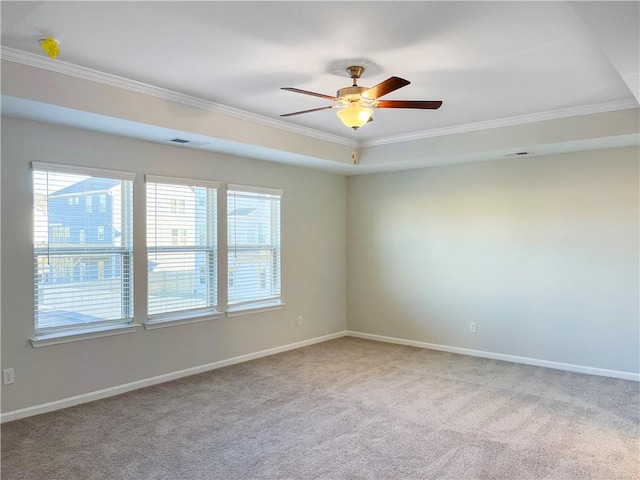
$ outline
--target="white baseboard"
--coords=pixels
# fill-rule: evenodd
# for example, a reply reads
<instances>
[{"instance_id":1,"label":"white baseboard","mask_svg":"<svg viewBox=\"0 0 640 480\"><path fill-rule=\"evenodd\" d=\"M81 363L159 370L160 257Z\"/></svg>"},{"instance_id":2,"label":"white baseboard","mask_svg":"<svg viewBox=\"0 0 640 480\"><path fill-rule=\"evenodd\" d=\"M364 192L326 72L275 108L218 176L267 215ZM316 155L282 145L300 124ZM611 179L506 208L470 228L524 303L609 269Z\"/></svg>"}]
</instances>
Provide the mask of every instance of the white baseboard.
<instances>
[{"instance_id":1,"label":"white baseboard","mask_svg":"<svg viewBox=\"0 0 640 480\"><path fill-rule=\"evenodd\" d=\"M511 355L469 349L416 341L398 338L365 333L352 331L347 331L347 336L416 347L472 356L499 360L549 368L622 379L636 381L640 381L640 374L631 372L619 371L586 366L570 364Z\"/></svg>"},{"instance_id":2,"label":"white baseboard","mask_svg":"<svg viewBox=\"0 0 640 480\"><path fill-rule=\"evenodd\" d=\"M346 336L347 331L343 331L285 345L259 351L207 364L124 384L59 400L43 404L7 412L0 415L0 423L3 423L53 411L117 395L142 388L215 369L264 357Z\"/></svg>"}]
</instances>

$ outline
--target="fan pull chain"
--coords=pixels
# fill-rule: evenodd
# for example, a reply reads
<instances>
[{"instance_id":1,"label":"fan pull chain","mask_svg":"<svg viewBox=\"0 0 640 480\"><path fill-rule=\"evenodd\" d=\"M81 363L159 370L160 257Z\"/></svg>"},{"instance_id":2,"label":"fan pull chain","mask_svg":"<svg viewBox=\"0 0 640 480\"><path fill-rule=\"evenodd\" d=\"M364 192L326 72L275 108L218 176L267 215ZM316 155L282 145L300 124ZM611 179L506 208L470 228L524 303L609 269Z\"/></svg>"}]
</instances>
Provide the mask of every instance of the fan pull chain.
<instances>
[{"instance_id":1,"label":"fan pull chain","mask_svg":"<svg viewBox=\"0 0 640 480\"><path fill-rule=\"evenodd\" d=\"M353 129L353 135L352 156L352 161L354 165L358 165L358 159L356 155L357 147L357 129Z\"/></svg>"}]
</instances>

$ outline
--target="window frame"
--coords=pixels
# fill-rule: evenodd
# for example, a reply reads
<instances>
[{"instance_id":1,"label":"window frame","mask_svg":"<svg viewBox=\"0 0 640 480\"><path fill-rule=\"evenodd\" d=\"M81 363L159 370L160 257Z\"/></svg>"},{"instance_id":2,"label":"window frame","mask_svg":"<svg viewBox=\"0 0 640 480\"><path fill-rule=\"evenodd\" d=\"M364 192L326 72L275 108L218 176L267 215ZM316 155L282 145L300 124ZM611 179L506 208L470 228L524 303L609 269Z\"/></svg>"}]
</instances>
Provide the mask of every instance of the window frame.
<instances>
[{"instance_id":1,"label":"window frame","mask_svg":"<svg viewBox=\"0 0 640 480\"><path fill-rule=\"evenodd\" d=\"M36 207L35 200L37 184L36 172L73 175L121 180L121 216L122 236L121 245L105 245L93 246L79 243L75 245L70 243L70 227L52 226L48 217L46 221L46 229L53 231L44 246L35 245L36 225L37 219L33 219L34 230L33 245L34 277L34 333L30 341L36 347L68 342L83 338L92 338L135 331L134 315L133 276L133 185L136 173L97 168L42 162L31 162L32 180L32 209ZM45 256L56 264L67 262L72 255L91 256L100 254L120 257L119 269L121 290L119 308L121 312L121 318L98 320L86 323L68 322L50 326L41 326L37 317L40 310L41 280L39 272L39 258ZM69 205L78 205L74 196Z\"/></svg>"},{"instance_id":2,"label":"window frame","mask_svg":"<svg viewBox=\"0 0 640 480\"><path fill-rule=\"evenodd\" d=\"M227 184L227 284L227 301L226 316L229 317L279 309L285 305L282 298L282 257L281 234L282 229L281 222L283 189L234 184ZM239 282L239 277L237 265L231 266L231 256L236 250L255 251L270 250L271 264L269 271L275 272L273 277L278 290L275 295L267 295L244 301L231 301L231 287ZM252 242L240 247L231 239L232 230L229 224L233 197L237 194L246 194L259 200L264 199L270 202L271 212L269 218L269 225L271 242ZM259 274L256 279L256 291L261 290L262 278ZM263 230L257 228L258 240L265 235ZM277 211L273 211L275 198L277 198ZM238 232L234 229L233 234L237 236ZM259 267L260 272L267 273L262 271L263 267Z\"/></svg>"},{"instance_id":3,"label":"window frame","mask_svg":"<svg viewBox=\"0 0 640 480\"><path fill-rule=\"evenodd\" d=\"M218 254L218 230L217 211L220 182L208 180L152 175L145 175L145 197L147 201L145 212L146 236L145 240L147 263L154 253L169 252L207 252L208 275L210 286L206 294L212 303L204 307L188 308L156 313L150 313L149 277L149 268L146 275L147 288L145 329L151 329L209 320L219 318L219 300L218 267L219 263ZM181 227L171 229L171 246L149 246L150 224L149 202L148 198L150 184L195 187L208 189L204 205L200 205L196 199L196 207L205 206L206 231L205 235L211 239L209 244L204 246L195 245L200 241L200 233L196 227L193 232L194 238L194 245L189 244L186 240L188 236L187 230ZM166 197L168 209L164 213L168 215L179 215L186 212L186 203L180 199ZM198 282L201 285L201 270L199 269L194 272ZM154 215L158 216L157 210Z\"/></svg>"}]
</instances>

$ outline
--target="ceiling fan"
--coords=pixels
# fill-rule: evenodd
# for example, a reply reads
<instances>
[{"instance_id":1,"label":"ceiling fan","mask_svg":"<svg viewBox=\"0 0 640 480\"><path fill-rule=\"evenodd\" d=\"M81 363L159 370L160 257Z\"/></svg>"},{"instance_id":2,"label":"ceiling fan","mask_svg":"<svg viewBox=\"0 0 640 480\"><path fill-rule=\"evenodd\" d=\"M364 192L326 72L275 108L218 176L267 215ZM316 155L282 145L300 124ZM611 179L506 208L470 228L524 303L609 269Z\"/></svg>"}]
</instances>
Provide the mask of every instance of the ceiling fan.
<instances>
[{"instance_id":1,"label":"ceiling fan","mask_svg":"<svg viewBox=\"0 0 640 480\"><path fill-rule=\"evenodd\" d=\"M332 96L290 87L283 87L281 89L327 99L338 103L338 104L284 114L279 116L285 117L330 109L339 108L338 115L345 125L356 130L372 120L373 108L398 108L421 109L437 109L442 105L442 101L416 101L394 100L380 100L381 97L409 84L407 80L393 76L370 88L357 85L357 81L365 70L363 66L351 66L346 69L353 81L352 86L342 88L337 91L336 96Z\"/></svg>"}]
</instances>

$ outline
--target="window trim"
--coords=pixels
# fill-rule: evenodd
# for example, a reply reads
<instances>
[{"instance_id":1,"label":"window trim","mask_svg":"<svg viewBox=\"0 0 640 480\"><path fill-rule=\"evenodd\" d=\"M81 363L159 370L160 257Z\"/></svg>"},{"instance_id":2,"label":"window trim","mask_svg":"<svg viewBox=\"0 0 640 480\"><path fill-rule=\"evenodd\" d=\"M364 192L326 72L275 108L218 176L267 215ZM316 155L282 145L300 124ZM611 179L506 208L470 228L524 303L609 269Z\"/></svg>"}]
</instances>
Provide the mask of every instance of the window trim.
<instances>
[{"instance_id":1,"label":"window trim","mask_svg":"<svg viewBox=\"0 0 640 480\"><path fill-rule=\"evenodd\" d=\"M248 304L239 306L235 305L226 309L225 316L229 318L260 313L282 309L287 304L279 300L280 301L268 303L267 302L259 304L257 303Z\"/></svg>"},{"instance_id":2,"label":"window trim","mask_svg":"<svg viewBox=\"0 0 640 480\"><path fill-rule=\"evenodd\" d=\"M162 176L145 174L145 183L162 183L177 184L187 186L196 186L206 188L210 188L219 189L221 185L221 182L217 181L179 177Z\"/></svg>"},{"instance_id":3,"label":"window trim","mask_svg":"<svg viewBox=\"0 0 640 480\"><path fill-rule=\"evenodd\" d=\"M236 184L227 184L227 191L238 191L250 193L263 194L271 195L276 196L282 198L284 192L283 189L264 187L253 186Z\"/></svg>"},{"instance_id":4,"label":"window trim","mask_svg":"<svg viewBox=\"0 0 640 480\"><path fill-rule=\"evenodd\" d=\"M193 309L189 310L183 311L176 315L164 314L160 314L152 316L148 316L147 320L143 323L145 330L152 330L161 328L193 323L197 323L220 319L221 313L216 309Z\"/></svg>"},{"instance_id":5,"label":"window trim","mask_svg":"<svg viewBox=\"0 0 640 480\"><path fill-rule=\"evenodd\" d=\"M136 328L142 325L135 323L132 320L128 323L124 324L96 326L83 329L76 329L72 331L58 331L45 334L35 335L29 339L33 348L43 347L103 337L136 332Z\"/></svg>"},{"instance_id":6,"label":"window trim","mask_svg":"<svg viewBox=\"0 0 640 480\"><path fill-rule=\"evenodd\" d=\"M116 179L134 181L137 174L131 172L90 167L77 166L68 164L60 164L44 162L36 162L35 160L32 164L32 170L46 170L50 172L71 174L93 176L98 176Z\"/></svg>"}]
</instances>

